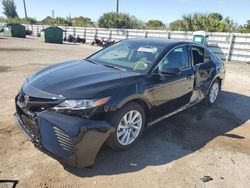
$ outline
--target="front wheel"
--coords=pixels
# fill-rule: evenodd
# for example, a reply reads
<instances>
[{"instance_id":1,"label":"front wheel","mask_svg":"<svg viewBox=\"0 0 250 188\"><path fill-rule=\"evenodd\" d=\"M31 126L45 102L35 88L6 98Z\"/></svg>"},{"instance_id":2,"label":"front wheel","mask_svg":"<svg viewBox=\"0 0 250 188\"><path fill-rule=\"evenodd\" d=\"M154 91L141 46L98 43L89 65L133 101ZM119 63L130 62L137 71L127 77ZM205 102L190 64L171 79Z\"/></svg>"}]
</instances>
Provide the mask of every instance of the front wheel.
<instances>
[{"instance_id":1,"label":"front wheel","mask_svg":"<svg viewBox=\"0 0 250 188\"><path fill-rule=\"evenodd\" d=\"M144 109L138 104L134 102L130 102L116 112L110 117L110 121L113 126L115 127L116 131L111 135L107 141L107 145L111 147L112 149L117 150L123 150L128 148L135 144L139 139L144 129L145 125L145 116Z\"/></svg>"},{"instance_id":2,"label":"front wheel","mask_svg":"<svg viewBox=\"0 0 250 188\"><path fill-rule=\"evenodd\" d=\"M211 105L214 104L218 97L220 89L220 84L218 80L215 80L212 84L209 90L208 94L206 98L206 101L205 101L207 105Z\"/></svg>"}]
</instances>

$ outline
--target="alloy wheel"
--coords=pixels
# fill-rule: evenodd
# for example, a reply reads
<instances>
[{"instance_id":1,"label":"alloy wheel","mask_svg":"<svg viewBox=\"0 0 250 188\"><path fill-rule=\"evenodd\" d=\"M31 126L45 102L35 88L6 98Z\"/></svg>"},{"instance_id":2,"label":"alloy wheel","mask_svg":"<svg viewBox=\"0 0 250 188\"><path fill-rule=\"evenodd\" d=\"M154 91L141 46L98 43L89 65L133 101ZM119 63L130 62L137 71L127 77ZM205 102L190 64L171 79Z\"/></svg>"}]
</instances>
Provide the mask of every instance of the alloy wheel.
<instances>
[{"instance_id":1,"label":"alloy wheel","mask_svg":"<svg viewBox=\"0 0 250 188\"><path fill-rule=\"evenodd\" d=\"M210 103L214 103L216 101L219 91L219 86L218 82L214 82L210 90L210 92L209 99Z\"/></svg>"},{"instance_id":2,"label":"alloy wheel","mask_svg":"<svg viewBox=\"0 0 250 188\"><path fill-rule=\"evenodd\" d=\"M130 144L135 141L139 134L140 134L142 127L142 116L139 111L135 110L130 110L132 111L127 112L121 119L118 126L116 134L117 138L117 139L120 144L125 146Z\"/></svg>"}]
</instances>

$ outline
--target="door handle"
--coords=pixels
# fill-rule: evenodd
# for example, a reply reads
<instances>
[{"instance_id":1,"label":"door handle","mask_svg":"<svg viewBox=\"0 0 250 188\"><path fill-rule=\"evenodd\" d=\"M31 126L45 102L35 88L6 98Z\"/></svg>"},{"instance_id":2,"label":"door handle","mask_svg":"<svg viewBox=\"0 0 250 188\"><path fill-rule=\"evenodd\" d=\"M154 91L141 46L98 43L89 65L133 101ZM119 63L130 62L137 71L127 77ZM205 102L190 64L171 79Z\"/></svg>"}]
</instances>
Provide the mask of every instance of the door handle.
<instances>
[{"instance_id":1,"label":"door handle","mask_svg":"<svg viewBox=\"0 0 250 188\"><path fill-rule=\"evenodd\" d=\"M189 75L185 78L187 78L187 80L189 80L193 78L193 75Z\"/></svg>"}]
</instances>

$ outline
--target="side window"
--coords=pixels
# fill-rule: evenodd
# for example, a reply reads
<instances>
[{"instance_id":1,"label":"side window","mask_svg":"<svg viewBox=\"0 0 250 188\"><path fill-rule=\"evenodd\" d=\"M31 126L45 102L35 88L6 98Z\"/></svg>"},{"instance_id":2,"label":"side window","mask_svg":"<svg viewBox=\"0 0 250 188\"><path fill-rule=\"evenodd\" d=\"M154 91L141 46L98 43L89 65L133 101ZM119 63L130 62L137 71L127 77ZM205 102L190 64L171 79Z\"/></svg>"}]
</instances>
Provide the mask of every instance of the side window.
<instances>
[{"instance_id":1,"label":"side window","mask_svg":"<svg viewBox=\"0 0 250 188\"><path fill-rule=\"evenodd\" d=\"M193 46L192 49L192 53L194 65L198 65L197 64L206 62L210 60L211 60L211 58L209 54L204 48L200 47Z\"/></svg>"},{"instance_id":2,"label":"side window","mask_svg":"<svg viewBox=\"0 0 250 188\"><path fill-rule=\"evenodd\" d=\"M177 68L181 70L185 70L185 69L189 68L189 61L188 54L186 46L181 46L183 47L178 47L173 50L165 57L164 57L160 63L158 68L159 72L160 72L167 69L168 68Z\"/></svg>"}]
</instances>

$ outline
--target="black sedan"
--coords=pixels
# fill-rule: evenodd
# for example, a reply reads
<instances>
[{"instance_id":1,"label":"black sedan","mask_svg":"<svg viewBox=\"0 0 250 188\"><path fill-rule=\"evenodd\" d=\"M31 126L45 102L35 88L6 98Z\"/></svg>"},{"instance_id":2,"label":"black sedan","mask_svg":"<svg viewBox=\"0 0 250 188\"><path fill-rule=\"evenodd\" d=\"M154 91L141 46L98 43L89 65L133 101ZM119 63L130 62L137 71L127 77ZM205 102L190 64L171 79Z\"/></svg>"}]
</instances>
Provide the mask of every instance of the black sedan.
<instances>
[{"instance_id":1,"label":"black sedan","mask_svg":"<svg viewBox=\"0 0 250 188\"><path fill-rule=\"evenodd\" d=\"M225 77L225 70L224 63L205 47L195 43L170 40L148 39L129 39L117 43L98 52L83 60L71 61L53 65L34 73L27 78L16 97L16 118L20 127L37 148L56 159L65 165L82 168L93 165L97 154L101 146L105 143L116 151L126 149L135 144L142 134L145 127L152 125L166 118L190 107L202 101L208 105L215 103Z\"/></svg>"}]
</instances>

